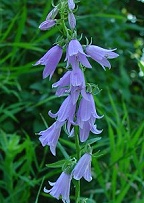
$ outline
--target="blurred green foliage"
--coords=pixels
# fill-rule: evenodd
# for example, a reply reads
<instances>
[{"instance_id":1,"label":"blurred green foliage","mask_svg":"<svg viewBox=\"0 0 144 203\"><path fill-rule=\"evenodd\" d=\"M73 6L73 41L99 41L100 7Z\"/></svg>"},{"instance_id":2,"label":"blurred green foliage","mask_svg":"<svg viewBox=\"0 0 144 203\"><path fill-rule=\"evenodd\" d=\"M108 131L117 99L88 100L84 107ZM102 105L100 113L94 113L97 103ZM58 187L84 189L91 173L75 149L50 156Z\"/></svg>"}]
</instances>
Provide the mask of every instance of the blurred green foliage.
<instances>
[{"instance_id":1,"label":"blurred green foliage","mask_svg":"<svg viewBox=\"0 0 144 203\"><path fill-rule=\"evenodd\" d=\"M86 72L88 82L94 82L102 91L95 98L97 109L100 114L104 114L104 118L98 122L99 129L103 128L102 138L97 144L93 146L95 152L101 150L101 155L93 159L93 181L90 183L82 182L82 196L88 198L87 202L120 203L144 203L144 197L143 193L144 185L144 107L143 109L144 100L144 17L143 13L144 5L143 1L133 0L120 1L112 0L93 0L89 1L80 1L77 13L77 27L79 35L83 34L82 43L85 43L85 35L89 40L93 37L93 44L107 48L117 48L117 52L120 56L116 59L111 61L112 69L104 71L98 64L91 62L93 65L93 69ZM17 0L13 1L5 0L1 0L0 5L1 18L0 23L0 128L0 175L1 179L0 184L0 202L5 203L18 203L21 198L21 203L36 202L57 202L41 192L47 180L55 180L60 173L59 169L52 170L44 165L53 162L63 157L68 150L73 153L75 153L72 142L63 135L60 140L62 145L57 145L61 152L56 159L49 154L49 148L42 148L35 133L45 129L44 120L50 125L53 121L47 114L48 110L57 111L64 98L56 98L50 86L62 76L64 64L59 64L56 72L51 82L48 79L42 80L42 73L43 67L37 67L31 66L54 44L58 31L57 27L53 28L47 32L40 32L38 28L39 24L44 20L47 14L51 9L51 1L25 0ZM45 176L45 180L43 185L43 176Z\"/></svg>"}]
</instances>

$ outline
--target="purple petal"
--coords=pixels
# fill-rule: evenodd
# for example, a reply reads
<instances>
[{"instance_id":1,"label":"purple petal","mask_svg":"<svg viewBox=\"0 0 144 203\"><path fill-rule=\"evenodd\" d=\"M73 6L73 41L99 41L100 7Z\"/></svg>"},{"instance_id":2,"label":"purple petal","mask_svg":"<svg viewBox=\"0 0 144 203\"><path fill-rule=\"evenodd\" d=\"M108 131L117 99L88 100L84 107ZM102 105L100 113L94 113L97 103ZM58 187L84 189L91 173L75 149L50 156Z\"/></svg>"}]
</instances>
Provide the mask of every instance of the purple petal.
<instances>
[{"instance_id":1,"label":"purple petal","mask_svg":"<svg viewBox=\"0 0 144 203\"><path fill-rule=\"evenodd\" d=\"M93 117L98 118L99 119L103 117L104 116L99 116L96 111L96 109L94 99L92 94L87 94L89 98L89 100L91 104L91 110Z\"/></svg>"},{"instance_id":2,"label":"purple petal","mask_svg":"<svg viewBox=\"0 0 144 203\"><path fill-rule=\"evenodd\" d=\"M107 49L105 49L94 45L90 45L88 46L87 46L86 50L89 52L94 52L92 53L97 54L103 57L109 58L110 59L115 58L119 56L117 53L113 52L114 51L117 49L111 49L113 50Z\"/></svg>"},{"instance_id":3,"label":"purple petal","mask_svg":"<svg viewBox=\"0 0 144 203\"><path fill-rule=\"evenodd\" d=\"M39 135L42 135L39 137L40 143L41 141L42 146L46 146L46 145L50 146L50 149L53 155L54 155L55 157L56 153L55 151L59 136L60 136L61 128L64 123L65 122L61 123L56 121L56 122L52 124L49 128L43 131L39 132Z\"/></svg>"},{"instance_id":4,"label":"purple petal","mask_svg":"<svg viewBox=\"0 0 144 203\"><path fill-rule=\"evenodd\" d=\"M60 78L60 80L52 85L52 88L57 88L56 94L57 96L61 96L68 92L70 88L70 77L71 71L67 71L63 76L64 77Z\"/></svg>"},{"instance_id":5,"label":"purple petal","mask_svg":"<svg viewBox=\"0 0 144 203\"><path fill-rule=\"evenodd\" d=\"M115 52L115 49L111 50L106 49L96 46L92 45L88 45L86 48L86 52L92 59L96 61L105 69L105 67L111 68L111 66L108 60L106 59L111 59L115 58L119 56L117 53L113 52L114 50Z\"/></svg>"},{"instance_id":6,"label":"purple petal","mask_svg":"<svg viewBox=\"0 0 144 203\"><path fill-rule=\"evenodd\" d=\"M43 78L45 78L50 75L50 79L51 78L62 56L62 49L59 45L55 45L57 46L52 47L44 56L35 63L35 65L40 65L38 64L45 65L45 67L43 71Z\"/></svg>"},{"instance_id":7,"label":"purple petal","mask_svg":"<svg viewBox=\"0 0 144 203\"><path fill-rule=\"evenodd\" d=\"M48 30L56 24L56 21L54 20L47 20L43 22L39 25L39 29L42 30Z\"/></svg>"},{"instance_id":8,"label":"purple petal","mask_svg":"<svg viewBox=\"0 0 144 203\"><path fill-rule=\"evenodd\" d=\"M71 175L64 172L63 171L57 180L52 186L54 186L49 190L48 191L45 187L44 190L44 192L49 193L54 197L59 200L60 196L62 196L62 201L65 203L70 203L70 189L71 179L72 179Z\"/></svg>"},{"instance_id":9,"label":"purple petal","mask_svg":"<svg viewBox=\"0 0 144 203\"><path fill-rule=\"evenodd\" d=\"M75 104L76 104L76 103L78 99L80 94L81 88L73 86L71 87L71 91L72 103Z\"/></svg>"},{"instance_id":10,"label":"purple petal","mask_svg":"<svg viewBox=\"0 0 144 203\"><path fill-rule=\"evenodd\" d=\"M60 78L60 80L52 85L52 88L55 88L61 86L66 86L70 85L70 77L71 71L67 71L63 76L64 77Z\"/></svg>"},{"instance_id":11,"label":"purple petal","mask_svg":"<svg viewBox=\"0 0 144 203\"><path fill-rule=\"evenodd\" d=\"M76 165L72 172L74 179L79 180L83 177L88 181L91 181L92 180L91 173L91 155L87 153L85 153L80 159Z\"/></svg>"},{"instance_id":12,"label":"purple petal","mask_svg":"<svg viewBox=\"0 0 144 203\"><path fill-rule=\"evenodd\" d=\"M84 175L84 179L88 181L89 183L92 179L91 170L91 162L89 162L89 165L88 163L87 168Z\"/></svg>"},{"instance_id":13,"label":"purple petal","mask_svg":"<svg viewBox=\"0 0 144 203\"><path fill-rule=\"evenodd\" d=\"M86 55L79 53L78 58L79 56L79 61L80 61L82 65L88 68L92 68L92 67L87 58Z\"/></svg>"},{"instance_id":14,"label":"purple petal","mask_svg":"<svg viewBox=\"0 0 144 203\"><path fill-rule=\"evenodd\" d=\"M70 81L71 81L72 86L76 86L77 87L78 86L85 87L85 82L84 75L81 69L79 67L77 70L73 70L71 73Z\"/></svg>"},{"instance_id":15,"label":"purple petal","mask_svg":"<svg viewBox=\"0 0 144 203\"><path fill-rule=\"evenodd\" d=\"M102 66L105 71L105 67L108 67L110 70L111 66L111 65L109 61L105 58L101 59L103 60L96 59L96 56L95 59L93 58L95 60Z\"/></svg>"},{"instance_id":16,"label":"purple petal","mask_svg":"<svg viewBox=\"0 0 144 203\"><path fill-rule=\"evenodd\" d=\"M82 98L79 105L78 114L82 121L88 121L90 118L92 113L91 109L91 105L90 101L86 100L83 98Z\"/></svg>"},{"instance_id":17,"label":"purple petal","mask_svg":"<svg viewBox=\"0 0 144 203\"><path fill-rule=\"evenodd\" d=\"M96 127L96 125L92 125L91 128L91 132L95 134L99 134L104 130L98 130Z\"/></svg>"},{"instance_id":18,"label":"purple petal","mask_svg":"<svg viewBox=\"0 0 144 203\"><path fill-rule=\"evenodd\" d=\"M80 51L80 53L85 55L85 53L84 53L81 45L78 40L74 39L70 41L68 47L68 54L69 56L73 56L78 54Z\"/></svg>"},{"instance_id":19,"label":"purple petal","mask_svg":"<svg viewBox=\"0 0 144 203\"><path fill-rule=\"evenodd\" d=\"M48 113L48 115L52 118L56 118L58 115L58 113L55 113L55 114L51 112L51 109Z\"/></svg>"},{"instance_id":20,"label":"purple petal","mask_svg":"<svg viewBox=\"0 0 144 203\"><path fill-rule=\"evenodd\" d=\"M55 8L51 10L48 14L46 18L46 20L50 20L55 18L58 12L58 8L56 6Z\"/></svg>"},{"instance_id":21,"label":"purple petal","mask_svg":"<svg viewBox=\"0 0 144 203\"><path fill-rule=\"evenodd\" d=\"M79 128L80 134L80 141L83 142L84 142L88 139L90 131L90 126L89 122L85 121L87 122L83 122L83 127L81 128Z\"/></svg>"},{"instance_id":22,"label":"purple petal","mask_svg":"<svg viewBox=\"0 0 144 203\"><path fill-rule=\"evenodd\" d=\"M76 7L75 6L74 0L68 0L68 6L70 10L72 10Z\"/></svg>"},{"instance_id":23,"label":"purple petal","mask_svg":"<svg viewBox=\"0 0 144 203\"><path fill-rule=\"evenodd\" d=\"M71 11L68 15L68 21L71 29L73 30L76 26L76 20L74 15Z\"/></svg>"},{"instance_id":24,"label":"purple petal","mask_svg":"<svg viewBox=\"0 0 144 203\"><path fill-rule=\"evenodd\" d=\"M70 120L68 121L73 122L74 114L75 114L76 104L73 104L72 102L72 98L70 94L63 102L58 111L56 114L51 113L51 111L49 111L49 115L54 118L57 117L57 121L62 122L67 121L65 120Z\"/></svg>"},{"instance_id":25,"label":"purple petal","mask_svg":"<svg viewBox=\"0 0 144 203\"><path fill-rule=\"evenodd\" d=\"M90 101L88 94L86 93L86 89L84 87L81 91L82 97L86 100Z\"/></svg>"}]
</instances>

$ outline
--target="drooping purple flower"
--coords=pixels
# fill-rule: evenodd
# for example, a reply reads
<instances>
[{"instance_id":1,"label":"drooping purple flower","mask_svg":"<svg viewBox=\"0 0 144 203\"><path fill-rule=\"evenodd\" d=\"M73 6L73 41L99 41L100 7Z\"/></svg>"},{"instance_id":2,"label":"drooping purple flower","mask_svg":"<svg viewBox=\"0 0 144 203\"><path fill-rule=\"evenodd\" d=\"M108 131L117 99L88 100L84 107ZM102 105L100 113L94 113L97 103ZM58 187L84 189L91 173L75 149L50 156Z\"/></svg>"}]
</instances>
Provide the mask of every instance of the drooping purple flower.
<instances>
[{"instance_id":1,"label":"drooping purple flower","mask_svg":"<svg viewBox=\"0 0 144 203\"><path fill-rule=\"evenodd\" d=\"M85 142L88 138L90 133L90 131L95 134L99 134L103 131L102 130L98 130L96 125L94 124L95 122L95 118L92 117L89 121L83 121L82 126L83 127L79 127L79 132L80 140L81 142Z\"/></svg>"},{"instance_id":2,"label":"drooping purple flower","mask_svg":"<svg viewBox=\"0 0 144 203\"><path fill-rule=\"evenodd\" d=\"M56 21L54 20L47 20L43 22L39 25L39 29L42 30L48 30L53 27L56 23Z\"/></svg>"},{"instance_id":3,"label":"drooping purple flower","mask_svg":"<svg viewBox=\"0 0 144 203\"><path fill-rule=\"evenodd\" d=\"M60 78L61 79L52 85L53 88L57 88L56 93L57 96L61 96L69 92L70 90L70 79L71 71L67 71L63 76L64 77Z\"/></svg>"},{"instance_id":4,"label":"drooping purple flower","mask_svg":"<svg viewBox=\"0 0 144 203\"><path fill-rule=\"evenodd\" d=\"M87 99L84 98L84 97L81 99L77 113L77 124L79 125L80 137L80 141L82 142L86 141L89 135L90 131L94 133L95 134L99 134L103 131L97 129L95 124L95 120L101 118L97 113L96 110L94 100L92 94L88 93L86 93L87 95Z\"/></svg>"},{"instance_id":5,"label":"drooping purple flower","mask_svg":"<svg viewBox=\"0 0 144 203\"><path fill-rule=\"evenodd\" d=\"M74 131L73 127L71 130L71 126L74 125L76 125L75 120L76 104L79 94L73 95L74 94L69 94L69 96L64 100L57 113L53 114L50 110L48 113L50 117L58 119L57 120L57 121L66 123L67 134L70 136L72 136Z\"/></svg>"},{"instance_id":6,"label":"drooping purple flower","mask_svg":"<svg viewBox=\"0 0 144 203\"><path fill-rule=\"evenodd\" d=\"M55 198L59 200L60 196L62 197L62 201L65 203L70 203L70 189L71 179L72 179L71 175L66 173L67 172L62 172L60 176L59 177L56 182L53 183L51 182L48 183L53 187L49 190L48 191L45 187L44 190L45 191L43 192L48 193Z\"/></svg>"},{"instance_id":7,"label":"drooping purple flower","mask_svg":"<svg viewBox=\"0 0 144 203\"><path fill-rule=\"evenodd\" d=\"M76 7L75 6L74 0L68 0L68 6L70 10L72 10Z\"/></svg>"},{"instance_id":8,"label":"drooping purple flower","mask_svg":"<svg viewBox=\"0 0 144 203\"><path fill-rule=\"evenodd\" d=\"M60 80L53 84L52 86L53 88L57 88L56 93L57 96L62 96L69 93L71 96L73 104L75 104L77 101L80 94L81 93L84 98L87 99L87 96L85 88L85 81L83 72L79 67L77 63L77 67L75 66L74 65L74 69L70 71L67 71Z\"/></svg>"},{"instance_id":9,"label":"drooping purple flower","mask_svg":"<svg viewBox=\"0 0 144 203\"><path fill-rule=\"evenodd\" d=\"M66 121L67 120L72 123L73 123L74 116L76 108L76 104L73 104L71 95L69 95L63 102L57 113L53 114L50 110L49 112L49 116L51 116L53 118L57 118L57 121L62 122Z\"/></svg>"},{"instance_id":10,"label":"drooping purple flower","mask_svg":"<svg viewBox=\"0 0 144 203\"><path fill-rule=\"evenodd\" d=\"M79 160L72 172L73 178L77 180L80 180L82 177L89 182L92 180L91 171L91 154L87 153L85 153Z\"/></svg>"},{"instance_id":11,"label":"drooping purple flower","mask_svg":"<svg viewBox=\"0 0 144 203\"><path fill-rule=\"evenodd\" d=\"M46 146L46 145L50 146L51 153L55 156L56 154L56 146L58 141L59 135L60 137L61 128L64 124L64 122L60 122L56 121L56 122L52 124L49 128L43 131L39 132L39 135L42 135L39 137L40 143L41 141L42 146Z\"/></svg>"},{"instance_id":12,"label":"drooping purple flower","mask_svg":"<svg viewBox=\"0 0 144 203\"><path fill-rule=\"evenodd\" d=\"M68 15L68 21L71 29L73 30L76 26L76 20L74 15L71 11Z\"/></svg>"},{"instance_id":13,"label":"drooping purple flower","mask_svg":"<svg viewBox=\"0 0 144 203\"><path fill-rule=\"evenodd\" d=\"M82 121L86 121L90 120L91 117L98 118L100 118L97 113L96 110L95 103L93 97L91 93L87 93L87 96L89 100L85 100L85 98L82 98L80 102L78 113L78 118L82 119L80 120Z\"/></svg>"},{"instance_id":14,"label":"drooping purple flower","mask_svg":"<svg viewBox=\"0 0 144 203\"><path fill-rule=\"evenodd\" d=\"M93 45L88 45L86 48L86 52L92 59L96 61L105 69L105 67L111 68L111 65L107 59L111 59L115 58L119 56L118 54L113 51L117 50L115 49L110 50L106 49Z\"/></svg>"},{"instance_id":15,"label":"drooping purple flower","mask_svg":"<svg viewBox=\"0 0 144 203\"><path fill-rule=\"evenodd\" d=\"M64 60L67 60L67 67L70 63L71 64L73 69L73 65L75 62L76 61L80 62L82 65L88 68L92 68L87 58L87 56L84 52L82 47L80 43L77 39L73 39L69 42L66 53L66 59Z\"/></svg>"},{"instance_id":16,"label":"drooping purple flower","mask_svg":"<svg viewBox=\"0 0 144 203\"><path fill-rule=\"evenodd\" d=\"M37 61L34 65L40 65L38 64L45 65L45 67L43 71L43 78L45 78L49 76L50 74L50 80L52 76L62 56L62 48L58 45L56 45L50 49L42 58Z\"/></svg>"},{"instance_id":17,"label":"drooping purple flower","mask_svg":"<svg viewBox=\"0 0 144 203\"><path fill-rule=\"evenodd\" d=\"M71 79L70 77L71 81L71 85L75 87L79 87L77 86L84 88L85 86L85 82L84 75L82 71L78 66L77 68L73 69L73 71L71 73Z\"/></svg>"}]
</instances>

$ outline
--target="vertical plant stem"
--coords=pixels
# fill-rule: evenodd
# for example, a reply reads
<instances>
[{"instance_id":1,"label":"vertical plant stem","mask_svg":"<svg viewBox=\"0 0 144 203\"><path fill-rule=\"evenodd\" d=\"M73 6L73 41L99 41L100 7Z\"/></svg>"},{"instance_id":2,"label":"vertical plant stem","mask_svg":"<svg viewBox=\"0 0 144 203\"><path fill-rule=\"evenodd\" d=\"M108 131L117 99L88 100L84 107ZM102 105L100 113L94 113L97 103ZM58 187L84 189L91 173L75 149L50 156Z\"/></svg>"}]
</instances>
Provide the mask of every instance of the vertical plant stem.
<instances>
[{"instance_id":1,"label":"vertical plant stem","mask_svg":"<svg viewBox=\"0 0 144 203\"><path fill-rule=\"evenodd\" d=\"M65 6L63 4L65 3L61 2L60 16L61 22L63 33L64 36L68 37L68 32L67 28L65 24L65 18L64 14L65 10L64 12Z\"/></svg>"},{"instance_id":2,"label":"vertical plant stem","mask_svg":"<svg viewBox=\"0 0 144 203\"><path fill-rule=\"evenodd\" d=\"M76 150L77 160L79 160L81 156L80 146L78 132L78 126L76 126L74 127L75 135L75 142ZM76 203L79 203L80 195L80 180L76 181L75 187L76 185L75 192L75 199Z\"/></svg>"}]
</instances>

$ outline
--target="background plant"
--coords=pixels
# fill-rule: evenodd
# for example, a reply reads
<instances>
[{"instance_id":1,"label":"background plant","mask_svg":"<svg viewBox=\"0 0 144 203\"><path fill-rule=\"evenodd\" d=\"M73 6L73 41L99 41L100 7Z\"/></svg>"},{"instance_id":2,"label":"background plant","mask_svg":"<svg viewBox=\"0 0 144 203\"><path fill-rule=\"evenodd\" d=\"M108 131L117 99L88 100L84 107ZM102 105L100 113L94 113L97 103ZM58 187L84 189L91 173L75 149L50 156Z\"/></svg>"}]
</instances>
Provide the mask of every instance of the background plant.
<instances>
[{"instance_id":1,"label":"background plant","mask_svg":"<svg viewBox=\"0 0 144 203\"><path fill-rule=\"evenodd\" d=\"M143 70L142 60L143 52L143 5L142 1L121 1L109 0L93 1L82 1L77 16L78 29L88 37L92 36L94 44L105 47L118 47L120 56L116 61L112 61L113 70L104 72L99 66L94 64L93 72L88 74L93 83L96 83L102 91L95 99L100 113L105 115L102 122L97 125L104 129L101 140L95 147L96 151L100 149L103 155L93 160L93 175L96 179L88 185L85 182L83 189L84 196L90 196L96 202L129 202L140 203L144 201L143 192L143 161L144 145L143 147L144 131L143 122L144 118L143 105L144 88L142 72L140 72L140 66ZM34 67L30 66L47 50L48 45L55 42L53 36L57 31L55 27L47 33L40 33L36 28L44 19L51 7L50 2L25 0L21 1L17 0L12 3L7 0L1 0L1 37L0 42L1 50L0 65L0 96L1 94L0 116L1 140L3 135L6 138L18 136L21 141L16 143L21 149L23 141L29 139L29 142L36 143L33 146L35 158L38 163L38 167L42 161L41 167L36 168L35 163L30 164L34 171L36 178L29 187L23 179L23 186L27 186L28 196L25 192L24 202L28 202L35 201L40 184L42 181L43 174L46 174L46 180L50 178L56 179L59 173L59 168L53 175L53 170L44 167L48 161L54 162L53 157L44 157L45 151L37 142L38 138L34 133L40 131L44 126L41 116L46 119L47 123L52 123L52 119L48 118L46 109L50 109L55 101L55 111L57 111L60 101L56 100L51 89L51 83L45 80L41 83L41 77L42 67ZM12 198L12 193L8 193L8 200L5 199L5 189L2 189L1 201L5 202ZM9 181L4 176L2 172L0 187L3 188L4 184L8 185ZM4 160L5 153L12 153L8 150L4 151L4 145L1 144L1 160ZM53 82L57 80L61 76L62 72L61 68L55 73ZM63 144L68 148L73 149L72 144L62 139ZM43 192L39 197L39 202L44 202L48 199L43 197ZM11 182L19 182L21 178L14 178L12 175ZM6 167L0 167L1 171L7 171L7 165L3 165ZM24 160L25 153L21 154L17 151L20 157ZM34 176L30 170L30 173L33 180ZM18 167L16 172L21 174ZM19 159L12 159L14 162ZM28 178L28 171L25 176ZM51 199L50 202L57 202Z\"/></svg>"}]
</instances>

